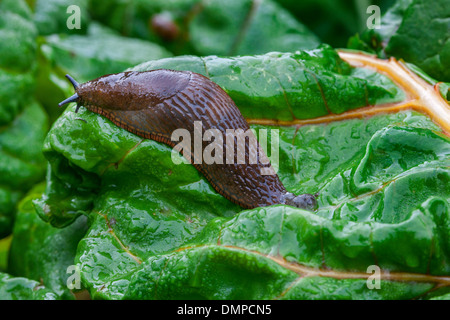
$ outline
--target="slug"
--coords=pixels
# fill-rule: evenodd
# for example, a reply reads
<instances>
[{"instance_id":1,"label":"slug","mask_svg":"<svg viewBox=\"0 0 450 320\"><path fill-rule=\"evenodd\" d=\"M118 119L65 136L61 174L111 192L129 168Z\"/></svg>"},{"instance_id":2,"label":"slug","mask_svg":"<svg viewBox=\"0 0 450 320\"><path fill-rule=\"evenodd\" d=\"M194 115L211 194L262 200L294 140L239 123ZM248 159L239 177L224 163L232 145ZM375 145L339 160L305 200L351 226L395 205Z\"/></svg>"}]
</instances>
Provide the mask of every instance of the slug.
<instances>
[{"instance_id":1,"label":"slug","mask_svg":"<svg viewBox=\"0 0 450 320\"><path fill-rule=\"evenodd\" d=\"M76 113L82 105L93 112L106 117L118 126L141 137L158 141L175 148L176 142L171 139L173 132L178 129L185 129L194 136L199 129L194 123L202 123L201 130L203 135L208 129L214 129L225 137L230 134L228 130L246 132L245 145L245 151L236 146L237 136L229 140L223 139L221 146L216 152L221 152L224 159L231 154L233 158L225 163L207 163L198 159L194 143L191 138L191 151L184 149L180 152L197 170L203 174L217 192L229 200L246 209L277 204L285 204L313 211L317 207L316 196L309 194L295 195L287 191L274 171L246 121L233 101L221 87L204 76L193 72L159 69L145 72L128 72L106 75L79 85L70 75L65 75L73 85L76 92L73 96L61 102L59 106L72 102L77 102ZM239 152L245 152L245 159L244 163L238 161ZM202 141L202 152L207 146L207 141ZM256 155L257 161L249 161L250 157ZM274 174L260 174L265 170ZM256 140L256 145L250 142ZM235 148L239 149L236 153Z\"/></svg>"}]
</instances>

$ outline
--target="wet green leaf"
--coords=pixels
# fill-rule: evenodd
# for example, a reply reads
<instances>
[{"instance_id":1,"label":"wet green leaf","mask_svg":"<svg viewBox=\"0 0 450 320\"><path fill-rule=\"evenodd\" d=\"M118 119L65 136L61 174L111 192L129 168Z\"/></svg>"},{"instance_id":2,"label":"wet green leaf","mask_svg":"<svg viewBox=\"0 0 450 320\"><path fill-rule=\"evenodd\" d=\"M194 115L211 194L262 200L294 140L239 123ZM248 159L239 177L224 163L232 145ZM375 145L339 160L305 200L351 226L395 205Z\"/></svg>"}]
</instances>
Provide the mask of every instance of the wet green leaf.
<instances>
[{"instance_id":1,"label":"wet green leaf","mask_svg":"<svg viewBox=\"0 0 450 320\"><path fill-rule=\"evenodd\" d=\"M37 33L31 18L31 12L27 5L24 1L15 1L5 0L0 3L0 37L2 41L0 48L0 183L0 239L7 235L11 230L14 217L14 206L20 198L31 186L44 178L45 166L45 160L41 152L41 147L48 128L48 119L42 108L32 97L34 89L34 73L36 69L36 45L35 41Z\"/></svg>"},{"instance_id":2,"label":"wet green leaf","mask_svg":"<svg viewBox=\"0 0 450 320\"><path fill-rule=\"evenodd\" d=\"M9 249L12 238L12 236L10 236L0 240L0 272L5 272L7 268L8 261L8 257Z\"/></svg>"},{"instance_id":3,"label":"wet green leaf","mask_svg":"<svg viewBox=\"0 0 450 320\"><path fill-rule=\"evenodd\" d=\"M45 186L41 184L32 189L23 200L19 203L14 226L13 234L14 236L10 246L8 272L15 277L24 277L28 279L38 281L48 289L52 290L59 298L66 299L73 299L74 297L67 285L69 278L75 272L70 267L75 265L74 259L78 242L84 235L87 229L87 220L85 216L80 217L69 227L62 229L52 227L50 224L46 223L39 218L33 205L32 200L40 198Z\"/></svg>"},{"instance_id":4,"label":"wet green leaf","mask_svg":"<svg viewBox=\"0 0 450 320\"><path fill-rule=\"evenodd\" d=\"M41 286L39 282L21 277L12 277L5 273L0 273L0 300L57 300L57 295L53 292L45 287Z\"/></svg>"},{"instance_id":5,"label":"wet green leaf","mask_svg":"<svg viewBox=\"0 0 450 320\"><path fill-rule=\"evenodd\" d=\"M450 290L450 143L445 120L449 84L446 75L448 21L445 1L402 0L397 2L381 19L383 28L365 32L348 41L351 48L404 59L407 63L383 62L367 56L338 52L324 44L299 21L276 1L163 0L111 1L61 0L31 1L32 11L25 1L0 0L0 141L0 239L14 230L12 236L0 242L0 272L0 291L0 299L71 299L81 290L96 299L448 299ZM161 68L199 72L226 89L256 133L268 130L268 152L278 136L278 157L271 160L288 192L318 194L318 209L312 212L281 205L245 210L223 198L195 168L188 164L175 165L171 157L180 157L166 145L134 135L82 107L76 115L74 106L57 110L57 103L73 93L73 88L62 76L68 72L80 82L126 69L143 71ZM355 18L337 2L322 2L349 31L365 22L364 10ZM81 29L68 29L69 5L81 8ZM67 283L73 267L80 271L82 289L70 290ZM422 78L401 79L395 70L408 67ZM25 193L43 177L48 160L46 184L39 184L21 201ZM299 9L309 3L279 2ZM49 121L41 103L54 123L44 142ZM327 30L314 28L318 36Z\"/></svg>"},{"instance_id":6,"label":"wet green leaf","mask_svg":"<svg viewBox=\"0 0 450 320\"><path fill-rule=\"evenodd\" d=\"M90 170L101 173L102 183L91 210L92 224L86 237L79 243L78 256L85 282L94 297L113 298L221 298L226 299L247 298L341 298L404 299L427 293L439 280L427 279L428 272L436 276L449 274L449 200L448 141L425 127L433 127L425 117L410 113L402 113L391 116L378 116L366 121L355 120L325 125L301 127L295 135L296 128L281 128L281 161L279 174L287 189L294 192L320 192L319 210L315 213L279 206L243 211L232 206L233 210L229 213L230 204L214 192L192 167L177 168L170 160L170 148L152 141L143 141L125 157L129 146L120 141L121 151L116 155L122 159L117 169L112 159L101 161L106 168L97 163ZM356 272L365 273L369 265L377 265L384 269L402 274L415 273L423 275L423 282L382 281L383 291L368 290L365 279L344 279ZM337 272L343 279L336 279L333 275L297 282L300 275L290 269L304 268L313 273L316 267ZM400 168L391 161L392 153L399 150L405 159L405 168ZM408 157L411 139L425 140L413 149L424 157ZM94 125L102 119L86 111L82 117ZM103 126L111 139L116 128L106 120ZM371 184L361 183L360 170L366 177L375 178ZM77 162L86 169L91 156ZM391 146L389 142L393 136L401 145ZM335 139L326 139L327 132L334 132ZM325 159L321 149L334 157ZM125 133L135 144L140 140ZM300 141L311 143L304 150ZM307 295L313 286L317 294ZM380 154L370 162L371 154ZM292 175L299 166L303 169Z\"/></svg>"},{"instance_id":7,"label":"wet green leaf","mask_svg":"<svg viewBox=\"0 0 450 320\"><path fill-rule=\"evenodd\" d=\"M90 24L87 35L58 35L54 34L47 37L46 42L42 49L45 56L59 68L70 74L80 82L86 81L90 79L96 78L106 73L115 73L150 59L158 59L172 56L167 50L160 46L144 40L128 38L120 36L109 30L96 24Z\"/></svg>"},{"instance_id":8,"label":"wet green leaf","mask_svg":"<svg viewBox=\"0 0 450 320\"><path fill-rule=\"evenodd\" d=\"M173 164L171 147L154 141L142 139L116 126L108 120L83 108L76 115L70 106L54 125L46 140L44 151L51 167L44 196L35 202L40 216L54 225L67 226L80 214L89 215L90 229L78 245L76 261L80 267L83 283L93 298L127 299L408 299L427 295L437 286L447 288L450 271L449 240L450 228L450 146L448 137L425 116L411 111L377 115L372 117L298 126L252 125L253 130L279 129L279 177L287 189L294 193L319 193L319 209L313 213L283 205L243 210L216 193L209 183L189 164ZM356 102L400 99L405 95L390 80L372 72L351 68L327 47L315 51L228 59L213 57L180 57L152 62L139 66L138 70L172 66L204 73L226 89L247 117L273 117L273 105L281 115L290 106L278 98L280 90L268 91L266 95L249 93L268 81L255 76L258 64L265 62L278 84L309 88L318 83L306 77L284 80L287 74L313 74L323 81L323 91L332 94L330 101L339 100L335 107L356 108ZM292 104L292 110L307 115L315 114L318 105L313 103ZM323 101L320 90L296 90L308 101ZM380 267L380 289L370 289L371 266ZM349 83L356 81L351 90L336 92L334 86L343 78ZM239 72L230 67L243 62ZM287 97L296 99L293 89ZM368 97L360 101L361 90Z\"/></svg>"},{"instance_id":9,"label":"wet green leaf","mask_svg":"<svg viewBox=\"0 0 450 320\"><path fill-rule=\"evenodd\" d=\"M33 19L40 35L61 34L85 34L90 21L88 10L88 0L36 0L34 6L34 14ZM77 18L79 21L79 26L75 24Z\"/></svg>"},{"instance_id":10,"label":"wet green leaf","mask_svg":"<svg viewBox=\"0 0 450 320\"><path fill-rule=\"evenodd\" d=\"M267 119L280 120L308 119L326 115L332 113L339 114L345 111L368 105L402 101L406 95L390 79L378 73L362 68L353 69L347 63L340 59L336 51L325 45L317 49L292 53L283 53L275 52L256 56L224 57L210 56L206 57L186 56L157 60L141 64L131 70L142 71L164 68L178 70L190 70L207 76L222 87L232 98L239 107L245 118Z\"/></svg>"},{"instance_id":11,"label":"wet green leaf","mask_svg":"<svg viewBox=\"0 0 450 320\"><path fill-rule=\"evenodd\" d=\"M16 118L9 126L3 128L0 132L0 237L8 234L11 230L14 214L15 205L24 193L35 184L44 179L46 164L45 160L41 152L42 146L48 127L48 121L47 116L40 105L35 102L31 102Z\"/></svg>"},{"instance_id":12,"label":"wet green leaf","mask_svg":"<svg viewBox=\"0 0 450 320\"><path fill-rule=\"evenodd\" d=\"M23 108L22 102L32 94L33 90L33 74L32 72L35 68L35 60L36 46L35 39L37 35L36 29L34 25L31 21L31 13L24 1L17 1L5 0L0 3L0 37L2 40L2 46L0 46L0 83L3 83L0 87L0 126L4 126L12 121Z\"/></svg>"},{"instance_id":13,"label":"wet green leaf","mask_svg":"<svg viewBox=\"0 0 450 320\"><path fill-rule=\"evenodd\" d=\"M188 53L202 55L209 55L213 54L222 55L260 54L276 50L288 52L303 49L313 49L319 44L317 37L293 17L289 12L273 1L269 0L260 1L246 0L219 1L179 0L174 1L148 0L140 0L131 2L113 1L108 2L100 1L92 1L90 11L93 17L126 35L148 39L159 42L176 54Z\"/></svg>"},{"instance_id":14,"label":"wet green leaf","mask_svg":"<svg viewBox=\"0 0 450 320\"><path fill-rule=\"evenodd\" d=\"M36 97L44 106L52 122L61 114L62 110L58 107L58 103L66 98L66 96L73 93L73 87L63 76L68 73L80 83L103 75L122 71L127 68L152 58L157 59L171 56L170 52L158 45L144 40L128 38L121 36L115 31L92 21L88 26L84 26L86 34L74 34L70 33L52 34L40 39L38 73L36 77Z\"/></svg>"},{"instance_id":15,"label":"wet green leaf","mask_svg":"<svg viewBox=\"0 0 450 320\"><path fill-rule=\"evenodd\" d=\"M381 57L392 56L417 65L432 77L442 81L450 82L450 42L448 36L450 29L450 23L448 19L450 7L446 0L433 1L419 0L398 0L381 18L381 29L373 29L365 31L361 36L350 39L348 47L378 53Z\"/></svg>"}]
</instances>

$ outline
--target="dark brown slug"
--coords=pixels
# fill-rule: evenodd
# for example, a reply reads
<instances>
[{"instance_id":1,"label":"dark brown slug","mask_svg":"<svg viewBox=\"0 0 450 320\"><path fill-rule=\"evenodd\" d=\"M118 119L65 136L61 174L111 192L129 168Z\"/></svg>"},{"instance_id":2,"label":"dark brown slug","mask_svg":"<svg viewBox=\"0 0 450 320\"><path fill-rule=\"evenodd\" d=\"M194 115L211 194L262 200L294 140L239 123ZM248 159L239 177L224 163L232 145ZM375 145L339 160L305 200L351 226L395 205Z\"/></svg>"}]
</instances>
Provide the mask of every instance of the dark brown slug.
<instances>
[{"instance_id":1,"label":"dark brown slug","mask_svg":"<svg viewBox=\"0 0 450 320\"><path fill-rule=\"evenodd\" d=\"M176 146L179 141L171 141L172 133L178 129L186 129L192 136L199 127L194 124L201 123L201 138L207 129L215 129L227 138L228 131L240 129L250 135L245 140L245 162L238 162L237 139L236 135L227 145L228 140L223 138L223 146L214 152L222 152L223 159L227 159L227 147L235 159L221 163L199 161L194 144L195 139L191 139L191 153L184 148L182 153L206 178L216 191L228 199L244 208L252 208L277 204L285 204L314 211L317 205L315 196L309 194L295 195L287 191L273 170L266 156L260 147L248 124L231 98L216 84L200 74L189 72L160 69L146 72L128 72L106 75L80 85L68 75L66 76L74 86L76 93L71 97L61 102L59 106L72 102L77 102L76 112L81 105L93 112L105 116L118 126L141 137L162 142L172 147ZM249 161L252 152L258 153L257 161ZM272 170L273 174L261 174L262 170ZM208 142L202 141L202 153ZM253 138L256 143L256 147L250 142Z\"/></svg>"}]
</instances>

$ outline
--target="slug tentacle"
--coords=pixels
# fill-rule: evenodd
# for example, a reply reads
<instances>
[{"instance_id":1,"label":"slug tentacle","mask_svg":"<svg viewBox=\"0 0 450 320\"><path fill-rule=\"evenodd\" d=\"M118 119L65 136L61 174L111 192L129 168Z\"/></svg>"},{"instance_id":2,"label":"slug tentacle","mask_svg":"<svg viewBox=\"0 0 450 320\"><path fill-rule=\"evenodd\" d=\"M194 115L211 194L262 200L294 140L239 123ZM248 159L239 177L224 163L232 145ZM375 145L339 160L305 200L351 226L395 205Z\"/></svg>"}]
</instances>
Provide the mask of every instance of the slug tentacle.
<instances>
[{"instance_id":1,"label":"slug tentacle","mask_svg":"<svg viewBox=\"0 0 450 320\"><path fill-rule=\"evenodd\" d=\"M77 91L73 96L61 102L59 106L72 102L77 102L76 113L82 104L91 111L106 117L118 126L141 137L165 143L178 151L205 176L215 190L228 199L244 208L252 208L277 204L285 204L314 211L317 205L315 196L307 194L297 196L288 193L273 169L268 159L246 121L233 101L223 89L204 76L192 72L161 69L145 72L126 72L107 75L79 85L72 77L66 76ZM178 141L172 140L173 134L180 129L189 134L191 139L186 142L188 148L177 149ZM204 151L211 151L211 139L215 144L214 152L208 152L214 161L203 159ZM200 135L200 140L195 137Z\"/></svg>"},{"instance_id":2,"label":"slug tentacle","mask_svg":"<svg viewBox=\"0 0 450 320\"><path fill-rule=\"evenodd\" d=\"M65 76L72 84L75 90L77 90L78 86L79 88L79 83L70 76L71 75L66 74Z\"/></svg>"},{"instance_id":3,"label":"slug tentacle","mask_svg":"<svg viewBox=\"0 0 450 320\"><path fill-rule=\"evenodd\" d=\"M68 98L58 104L59 108L60 107L66 104L73 102L77 102L79 101L79 97L77 93L75 93L75 94ZM77 109L78 111L78 106Z\"/></svg>"}]
</instances>

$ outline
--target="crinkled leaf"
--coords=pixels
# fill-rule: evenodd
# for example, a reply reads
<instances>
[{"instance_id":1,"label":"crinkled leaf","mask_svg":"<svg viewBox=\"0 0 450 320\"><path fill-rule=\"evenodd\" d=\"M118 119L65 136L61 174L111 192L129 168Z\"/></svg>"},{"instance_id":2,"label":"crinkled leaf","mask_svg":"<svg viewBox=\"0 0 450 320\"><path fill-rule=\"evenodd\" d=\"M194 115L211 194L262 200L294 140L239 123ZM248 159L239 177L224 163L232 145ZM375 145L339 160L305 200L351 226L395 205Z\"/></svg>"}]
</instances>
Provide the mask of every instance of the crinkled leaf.
<instances>
[{"instance_id":1,"label":"crinkled leaf","mask_svg":"<svg viewBox=\"0 0 450 320\"><path fill-rule=\"evenodd\" d=\"M371 103L400 100L405 94L391 80L374 72L351 68L347 63L340 59L336 52L326 45L320 49L293 53L271 53L259 56L246 56L235 58L220 58L213 56L202 58L192 56L163 59L143 64L133 69L138 71L165 68L169 69L188 70L205 74L227 91L240 108L243 115L248 118L264 118L284 120L291 120L297 118L310 118L328 114L332 110L338 113ZM83 121L74 121L75 116L69 115L58 120L54 129L75 126L79 128L77 137L52 134L48 135L44 149L47 158L52 163L49 172L50 180L40 214L46 220L51 220L54 225L63 225L70 222L74 217L90 209L93 196L91 190L97 191L98 177L106 169L96 153L98 148L103 149L103 154L109 156L113 163L118 162L126 152L138 144L141 140L133 135L134 139L118 149L122 152L118 152L115 146L112 150L109 136L104 137L100 145L97 137L85 134ZM99 130L106 130L102 120L95 125ZM74 171L70 169L72 163L83 170ZM98 146L92 150L84 148L85 144ZM347 88L348 94L342 94L342 88ZM65 153L65 158L60 158L61 151ZM109 130L119 130L113 125ZM65 149L68 144L72 146L70 150ZM63 187L68 181L70 186Z\"/></svg>"},{"instance_id":2,"label":"crinkled leaf","mask_svg":"<svg viewBox=\"0 0 450 320\"><path fill-rule=\"evenodd\" d=\"M388 44L385 50L388 55L395 56L416 64L433 77L442 81L450 81L450 40L448 36L450 32L450 7L447 1L443 0L439 1L433 1L415 0L407 9L403 16L402 22L396 32L390 39Z\"/></svg>"},{"instance_id":3,"label":"crinkled leaf","mask_svg":"<svg viewBox=\"0 0 450 320\"><path fill-rule=\"evenodd\" d=\"M79 242L76 260L80 267L84 284L94 298L129 299L175 299L198 298L221 299L407 299L426 295L435 288L442 287L439 296L448 292L450 269L449 251L450 221L450 146L448 137L426 116L410 111L376 115L372 117L305 125L252 125L253 129L279 129L279 176L286 188L293 193L319 193L319 209L313 213L282 205L243 210L219 195L190 164L174 165L171 147L154 141L142 139L116 126L108 120L83 108L76 115L72 106L57 121L47 137L44 152L50 163L47 191L36 203L40 216L58 226L68 225L81 213L89 215L91 224L86 236ZM307 89L285 91L290 100L300 95L309 101L323 101L322 92L330 92L330 100L345 111L358 107L353 101L383 101L402 98L406 95L388 79L372 71L351 68L327 47L315 51L228 59L215 57L180 57L152 62L139 66L137 70L176 66L205 74L227 90L247 117L273 118L273 105L279 108L278 114L301 111L308 115L314 115L319 104L309 103L288 104L279 97L281 90L274 90L263 96L259 90L268 80L258 81L261 61L274 70L271 76L280 85ZM368 289L369 265L381 267L381 290ZM317 83L306 77L285 80L286 75L313 74L323 81L323 90L306 90ZM354 84L337 93L333 88L341 79ZM245 67L234 69L242 60Z\"/></svg>"},{"instance_id":4,"label":"crinkled leaf","mask_svg":"<svg viewBox=\"0 0 450 320\"><path fill-rule=\"evenodd\" d=\"M37 33L33 23L30 9L24 1L17 1L5 0L0 3L0 37L2 41L0 48L0 239L11 231L13 219L14 206L23 194L34 184L44 178L45 160L41 152L41 147L48 128L48 119L42 108L31 98L34 88L34 81L36 45L35 40Z\"/></svg>"},{"instance_id":5,"label":"crinkled leaf","mask_svg":"<svg viewBox=\"0 0 450 320\"><path fill-rule=\"evenodd\" d=\"M56 294L50 290L42 286L39 282L21 277L13 277L5 273L0 273L0 300L55 300L58 298Z\"/></svg>"},{"instance_id":6,"label":"crinkled leaf","mask_svg":"<svg viewBox=\"0 0 450 320\"><path fill-rule=\"evenodd\" d=\"M91 14L99 20L125 34L158 41L167 46L175 54L186 53L202 55L216 54L221 55L260 54L275 50L290 51L315 48L319 43L317 37L298 21L287 11L276 3L270 0L259 1L245 0L220 1L184 0L169 1L153 0L139 0L131 2L113 1L108 2L96 1L91 1ZM168 39L161 27L157 29L151 26L152 20L161 15L165 22L160 25L168 25L167 29L174 30L169 32L174 34L174 38Z\"/></svg>"},{"instance_id":7,"label":"crinkled leaf","mask_svg":"<svg viewBox=\"0 0 450 320\"><path fill-rule=\"evenodd\" d=\"M345 47L349 37L353 35L365 26L367 18L366 8L371 4L361 1L333 0L334 1L324 0L274 0L285 8L310 29L315 34L320 38L321 42L329 44L336 48ZM378 4L384 7L384 2L391 3L391 1L383 1L371 2L374 4Z\"/></svg>"},{"instance_id":8,"label":"crinkled leaf","mask_svg":"<svg viewBox=\"0 0 450 320\"><path fill-rule=\"evenodd\" d=\"M449 274L449 202L448 140L425 127L433 127L425 117L407 112L389 116L378 116L368 120L354 120L333 124L281 129L281 160L279 174L287 189L294 192L320 192L319 210L315 214L283 206L241 211L216 194L206 182L191 166L177 167L171 161L171 149L153 141L143 141L125 132L126 141L116 141L117 159L111 157L111 148L91 148L86 158L70 159L102 177L102 186L97 192L91 213L92 225L86 237L79 243L78 258L85 282L94 297L121 298L277 298L326 298L342 289L336 298L411 298L426 293ZM410 282L387 280L382 283L383 291L368 290L365 279L351 279L354 272L365 273L368 266L375 264L406 277L417 273L422 281L416 282L414 277ZM121 130L102 118L86 111L79 115L89 122L83 125L84 133L98 141L118 136L116 132ZM303 273L314 275L315 267L331 271L320 278L302 281ZM414 153L422 157L409 157L413 137L423 142L414 146ZM99 120L107 129L100 134L94 129ZM392 158L406 158L403 164L392 163ZM373 179L370 184L360 182L361 176ZM63 134L76 139L70 129ZM333 132L335 138L327 139L327 132ZM318 293L307 295L312 286ZM82 151L75 147L68 155ZM393 147L391 138L398 142ZM308 183L302 184L302 176ZM229 216L237 211L235 218ZM301 165L302 170L294 174Z\"/></svg>"},{"instance_id":9,"label":"crinkled leaf","mask_svg":"<svg viewBox=\"0 0 450 320\"><path fill-rule=\"evenodd\" d=\"M422 0L399 0L381 18L381 29L371 29L364 32L359 39L358 35L349 41L349 47L351 48L377 52L381 57L392 56L417 65L431 76L441 81L450 81L450 41L448 36L450 32L450 7L447 0L430 1Z\"/></svg>"},{"instance_id":10,"label":"crinkled leaf","mask_svg":"<svg viewBox=\"0 0 450 320\"><path fill-rule=\"evenodd\" d=\"M85 216L80 217L69 227L62 229L54 228L50 224L46 223L39 218L33 205L31 200L41 197L44 187L43 185L38 185L30 191L26 197L19 203L16 215L13 233L14 237L10 247L8 271L12 275L18 277L23 277L38 281L47 288L50 289L61 298L66 299L73 299L73 295L67 286L68 278L73 274L73 270L67 268L74 265L74 258L79 240L84 236L87 228L87 220Z\"/></svg>"},{"instance_id":11,"label":"crinkled leaf","mask_svg":"<svg viewBox=\"0 0 450 320\"><path fill-rule=\"evenodd\" d=\"M337 114L360 107L403 100L406 95L390 79L376 72L361 68L352 68L344 61L340 59L336 51L325 45L317 49L308 51L298 51L294 53L282 53L276 52L255 56L227 57L207 56L209 57L183 56L153 61L139 65L131 70L142 71L163 68L178 70L190 70L207 76L222 87L232 98L240 108L242 114L247 118L282 120L287 121L298 119L309 119L333 113Z\"/></svg>"},{"instance_id":12,"label":"crinkled leaf","mask_svg":"<svg viewBox=\"0 0 450 320\"><path fill-rule=\"evenodd\" d=\"M32 72L35 68L35 58L36 48L35 39L37 35L36 29L31 20L31 12L24 1L19 1L5 0L0 3L0 37L2 41L0 48L0 88L0 126L3 126L11 122L21 110L23 106L22 102L32 94L33 90L33 74Z\"/></svg>"},{"instance_id":13,"label":"crinkled leaf","mask_svg":"<svg viewBox=\"0 0 450 320\"><path fill-rule=\"evenodd\" d=\"M43 52L49 60L53 62L60 68L69 73L80 82L86 81L90 79L96 78L106 73L116 73L149 59L158 59L171 56L169 52L157 44L142 40L123 37L94 24L89 26L88 35L51 35L46 38L46 43Z\"/></svg>"},{"instance_id":14,"label":"crinkled leaf","mask_svg":"<svg viewBox=\"0 0 450 320\"><path fill-rule=\"evenodd\" d=\"M15 205L22 195L35 184L43 179L45 174L46 163L41 151L43 142L48 128L48 121L47 116L41 106L34 102L32 102L23 110L9 126L3 128L0 132L0 237L8 234L11 230Z\"/></svg>"},{"instance_id":15,"label":"crinkled leaf","mask_svg":"<svg viewBox=\"0 0 450 320\"><path fill-rule=\"evenodd\" d=\"M127 38L119 35L113 30L93 22L84 28L88 30L87 35L52 34L45 38L40 48L40 61L37 79L36 97L45 107L53 122L60 115L62 110L58 107L58 103L73 93L73 87L63 76L68 73L80 83L103 75L122 71L129 67L152 58L156 59L171 56L169 52L159 45L138 39Z\"/></svg>"},{"instance_id":16,"label":"crinkled leaf","mask_svg":"<svg viewBox=\"0 0 450 320\"><path fill-rule=\"evenodd\" d=\"M88 10L88 0L36 0L34 6L34 15L33 19L40 35L46 35L63 33L72 34L85 34L90 21ZM75 21L75 16L80 22L79 28L73 28L72 25ZM68 28L68 24L71 28L71 29Z\"/></svg>"},{"instance_id":17,"label":"crinkled leaf","mask_svg":"<svg viewBox=\"0 0 450 320\"><path fill-rule=\"evenodd\" d=\"M2 45L0 48L0 68L5 69L10 72L25 72L30 70L35 64L34 60L36 48L35 38L37 34L35 26L31 20L31 13L26 4L22 1L16 1L4 0L0 5L0 37L2 40Z\"/></svg>"}]
</instances>

